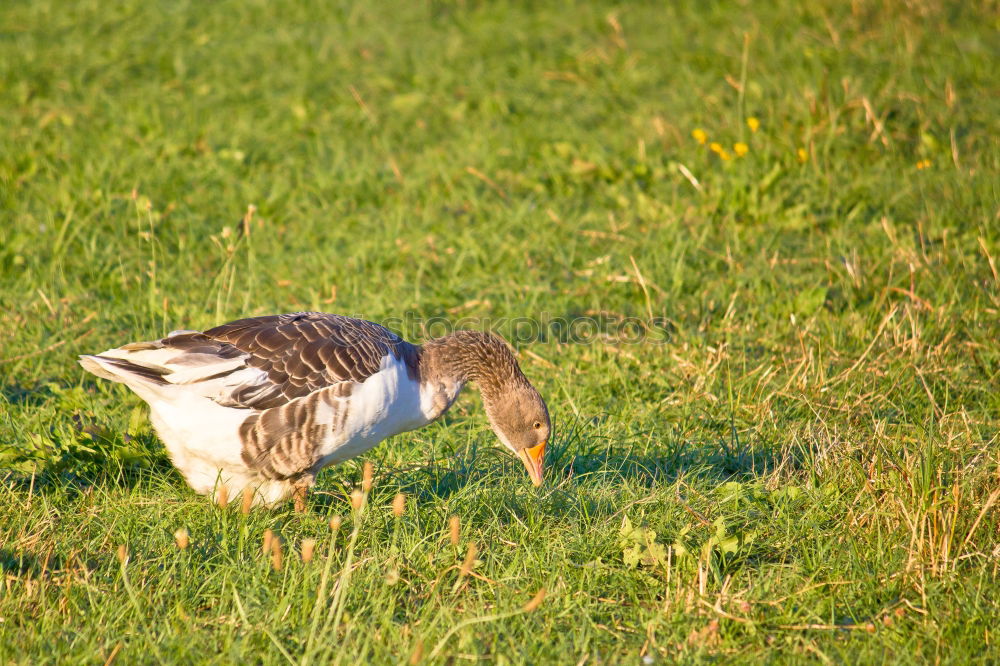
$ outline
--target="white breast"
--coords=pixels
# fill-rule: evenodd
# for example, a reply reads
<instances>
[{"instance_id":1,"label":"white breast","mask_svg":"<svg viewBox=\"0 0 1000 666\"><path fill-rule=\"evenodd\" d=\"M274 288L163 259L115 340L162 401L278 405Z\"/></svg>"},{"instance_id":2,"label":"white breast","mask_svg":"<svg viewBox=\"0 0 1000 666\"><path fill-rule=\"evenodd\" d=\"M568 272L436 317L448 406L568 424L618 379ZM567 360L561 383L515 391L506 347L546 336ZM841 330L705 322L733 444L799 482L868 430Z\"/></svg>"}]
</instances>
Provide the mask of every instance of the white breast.
<instances>
[{"instance_id":1,"label":"white breast","mask_svg":"<svg viewBox=\"0 0 1000 666\"><path fill-rule=\"evenodd\" d=\"M354 457L370 449L387 437L421 427L431 421L421 407L421 393L419 383L409 377L405 363L390 354L384 358L379 370L355 388L346 402L348 411L342 427L321 445L322 466L335 464Z\"/></svg>"}]
</instances>

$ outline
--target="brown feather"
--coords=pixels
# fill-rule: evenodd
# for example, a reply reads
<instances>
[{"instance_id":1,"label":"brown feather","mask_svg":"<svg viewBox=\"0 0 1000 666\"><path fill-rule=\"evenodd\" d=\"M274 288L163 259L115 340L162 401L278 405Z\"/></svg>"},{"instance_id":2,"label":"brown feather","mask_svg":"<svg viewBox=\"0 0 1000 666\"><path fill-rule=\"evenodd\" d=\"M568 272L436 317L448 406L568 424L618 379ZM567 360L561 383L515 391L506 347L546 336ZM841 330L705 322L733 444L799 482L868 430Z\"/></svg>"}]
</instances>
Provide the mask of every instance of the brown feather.
<instances>
[{"instance_id":1,"label":"brown feather","mask_svg":"<svg viewBox=\"0 0 1000 666\"><path fill-rule=\"evenodd\" d=\"M268 384L248 386L232 395L233 406L267 409L277 407L326 387L342 382L362 382L376 372L387 355L391 354L398 358L412 355L412 346L387 329L375 323L334 314L314 313L294 313L237 320L206 331L203 335L215 341L226 343L238 351L249 355L247 364L267 373Z\"/></svg>"}]
</instances>

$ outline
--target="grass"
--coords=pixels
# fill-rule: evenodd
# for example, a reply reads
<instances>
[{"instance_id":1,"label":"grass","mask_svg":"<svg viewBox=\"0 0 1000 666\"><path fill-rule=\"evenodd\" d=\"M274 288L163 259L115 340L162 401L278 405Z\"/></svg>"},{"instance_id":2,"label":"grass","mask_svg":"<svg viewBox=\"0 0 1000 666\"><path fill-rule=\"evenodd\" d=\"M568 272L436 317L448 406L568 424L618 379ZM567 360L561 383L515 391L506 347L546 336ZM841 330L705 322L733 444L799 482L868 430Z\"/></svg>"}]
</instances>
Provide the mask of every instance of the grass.
<instances>
[{"instance_id":1,"label":"grass","mask_svg":"<svg viewBox=\"0 0 1000 666\"><path fill-rule=\"evenodd\" d=\"M1000 591L1000 346L1000 82L996 75L997 4L924 0L844 3L418 3L13 1L0 7L0 471L0 660L12 663L78 662L513 663L758 662L996 662ZM446 321L495 328L513 340L556 421L545 488L533 490L515 459L499 451L474 393L464 396L441 423L392 439L364 457L374 464L374 483L360 511L348 502L361 483L361 460L324 472L307 514L216 508L191 492L171 468L135 396L82 373L75 355L247 315L304 309L363 315L419 340ZM284 544L280 571L260 549L267 528ZM304 539L316 540L312 562L298 557ZM389 510L400 491L408 500L402 517ZM188 529L188 548L174 544L177 529Z\"/></svg>"}]
</instances>

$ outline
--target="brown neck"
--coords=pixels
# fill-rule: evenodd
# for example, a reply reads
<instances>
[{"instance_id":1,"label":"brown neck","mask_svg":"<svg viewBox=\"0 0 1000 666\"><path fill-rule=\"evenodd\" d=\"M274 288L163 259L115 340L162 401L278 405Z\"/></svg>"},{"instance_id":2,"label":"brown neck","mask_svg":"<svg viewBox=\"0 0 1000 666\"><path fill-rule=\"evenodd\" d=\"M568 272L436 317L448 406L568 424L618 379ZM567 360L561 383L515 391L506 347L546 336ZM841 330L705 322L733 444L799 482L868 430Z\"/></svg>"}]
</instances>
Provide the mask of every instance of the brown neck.
<instances>
[{"instance_id":1,"label":"brown neck","mask_svg":"<svg viewBox=\"0 0 1000 666\"><path fill-rule=\"evenodd\" d=\"M528 381L523 375L513 354L503 339L491 333L471 330L461 330L427 342L422 346L420 362L421 381L450 384L462 384L469 381L476 383L486 400L497 398L512 385L528 385Z\"/></svg>"}]
</instances>

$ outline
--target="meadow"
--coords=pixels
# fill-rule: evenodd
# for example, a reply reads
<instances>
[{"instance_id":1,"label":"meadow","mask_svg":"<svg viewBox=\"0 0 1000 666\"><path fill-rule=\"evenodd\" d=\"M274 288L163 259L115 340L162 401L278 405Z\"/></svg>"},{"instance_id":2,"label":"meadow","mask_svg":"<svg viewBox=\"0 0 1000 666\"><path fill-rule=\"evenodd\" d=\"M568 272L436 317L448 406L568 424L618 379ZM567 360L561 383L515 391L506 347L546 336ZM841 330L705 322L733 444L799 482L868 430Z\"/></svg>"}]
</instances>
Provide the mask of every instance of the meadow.
<instances>
[{"instance_id":1,"label":"meadow","mask_svg":"<svg viewBox=\"0 0 1000 666\"><path fill-rule=\"evenodd\" d=\"M995 663L1000 660L1000 92L997 3L912 0L786 2L405 2L10 0L0 5L0 662L7 663L793 663ZM519 462L500 448L472 390L444 418L322 474L307 513L216 506L191 492L170 465L138 397L82 372L75 356L249 315L299 310L338 312L387 323L417 343L445 324L493 328L515 344L523 369L547 399L555 424L544 487L532 488ZM365 460L373 465L372 485L356 509ZM263 553L265 532L281 547Z\"/></svg>"}]
</instances>

